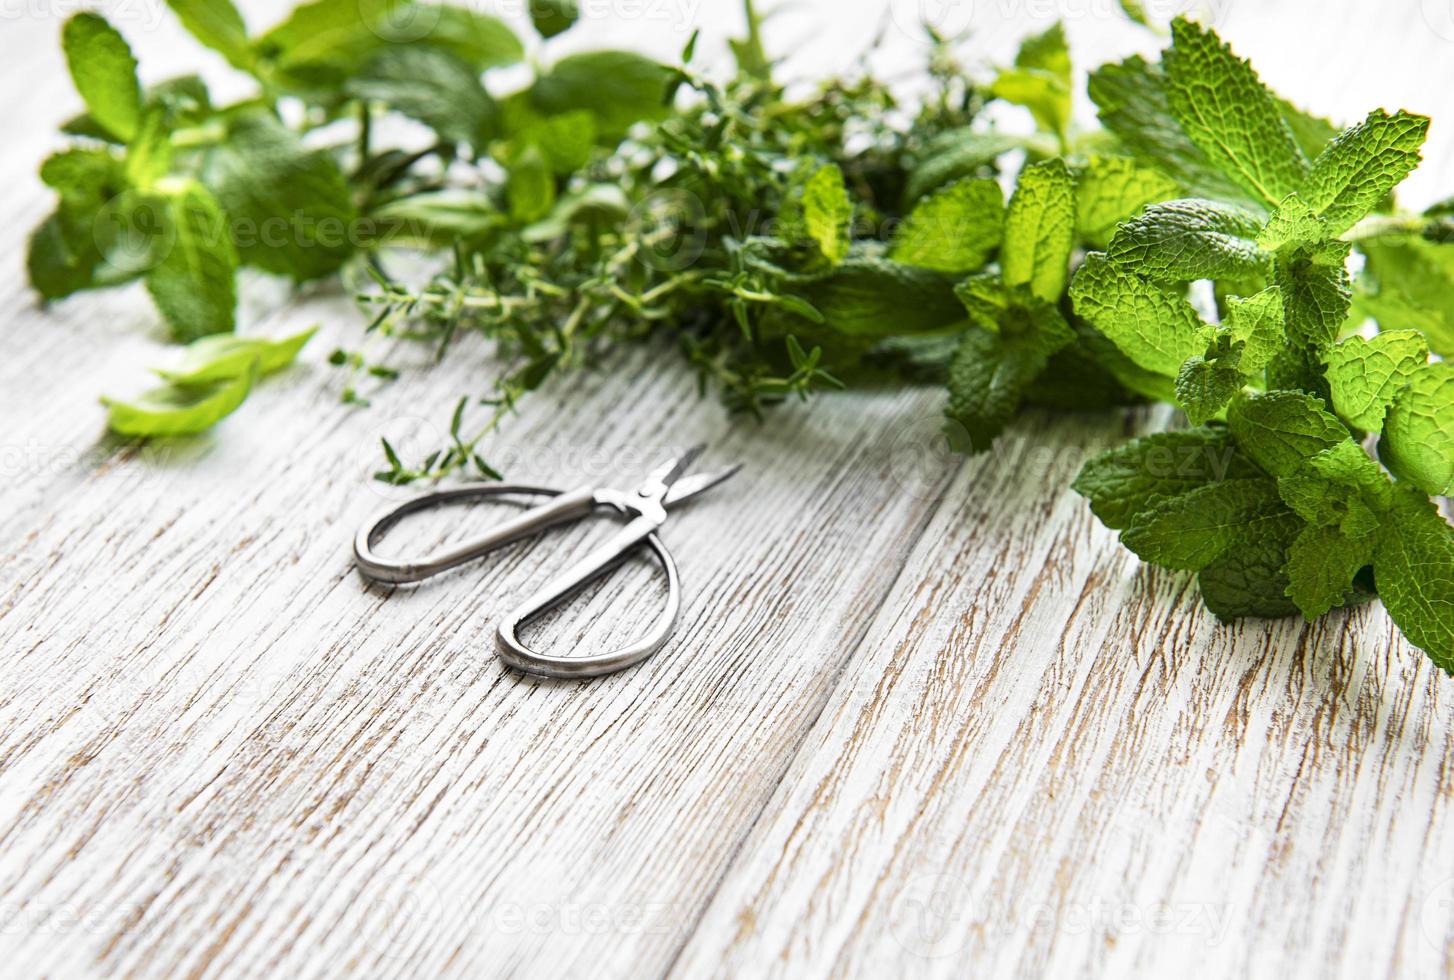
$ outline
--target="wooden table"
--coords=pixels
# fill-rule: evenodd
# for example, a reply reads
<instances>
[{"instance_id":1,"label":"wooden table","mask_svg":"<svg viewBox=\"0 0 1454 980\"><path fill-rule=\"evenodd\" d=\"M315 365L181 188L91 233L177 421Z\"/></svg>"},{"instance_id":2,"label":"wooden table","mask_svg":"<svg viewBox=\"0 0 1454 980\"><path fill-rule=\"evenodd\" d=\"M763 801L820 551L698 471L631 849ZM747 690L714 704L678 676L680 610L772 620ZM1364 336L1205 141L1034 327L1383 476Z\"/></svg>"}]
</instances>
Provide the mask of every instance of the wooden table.
<instances>
[{"instance_id":1,"label":"wooden table","mask_svg":"<svg viewBox=\"0 0 1454 980\"><path fill-rule=\"evenodd\" d=\"M964 462L938 450L939 393L840 394L745 425L695 395L688 371L642 351L533 399L495 447L516 477L555 482L636 474L672 447L709 439L712 459L746 464L734 482L683 511L667 532L688 587L680 634L643 667L584 685L509 674L491 656L490 623L560 552L520 548L422 589L366 588L350 566L351 533L393 493L369 480L381 431L413 446L489 371L484 353L464 348L438 368L423 356L365 410L342 405L327 351L360 338L352 302L324 288L297 297L261 280L246 285L248 328L274 333L323 323L301 367L270 381L210 438L148 451L106 439L97 394L136 379L159 352L154 315L138 292L86 297L39 311L20 273L26 233L51 206L32 171L76 101L60 63L50 7L12 7L0 38L6 140L1 186L0 464L0 972L10 975L436 976L1101 975L1437 976L1454 970L1454 685L1398 637L1376 605L1317 622L1215 623L1187 577L1141 568L1065 485L1084 457L1170 417L1025 417L992 454ZM1225 11L1224 30L1287 93L1348 121L1379 103L1433 112L1439 120L1415 196L1450 192L1454 32L1409 11L1272 2ZM545 625L548 641L603 640L648 618L662 591L644 566ZM159 11L119 18L153 79L198 60ZM1094 62L1156 41L1088 16L1070 22L1079 55ZM701 8L703 24L731 24L732 10Z\"/></svg>"}]
</instances>

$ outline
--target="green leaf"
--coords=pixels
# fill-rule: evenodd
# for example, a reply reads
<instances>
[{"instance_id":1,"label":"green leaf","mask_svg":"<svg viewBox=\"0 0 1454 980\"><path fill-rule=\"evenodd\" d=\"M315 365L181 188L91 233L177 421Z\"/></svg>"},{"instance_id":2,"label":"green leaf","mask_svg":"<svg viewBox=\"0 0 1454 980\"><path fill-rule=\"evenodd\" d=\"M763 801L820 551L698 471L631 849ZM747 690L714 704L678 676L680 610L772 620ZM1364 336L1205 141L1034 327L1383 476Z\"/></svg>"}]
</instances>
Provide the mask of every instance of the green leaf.
<instances>
[{"instance_id":1,"label":"green leaf","mask_svg":"<svg viewBox=\"0 0 1454 980\"><path fill-rule=\"evenodd\" d=\"M1427 135L1430 119L1400 110L1391 117L1381 109L1373 112L1362 122L1346 130L1330 143L1315 160L1302 192L1309 205L1327 221L1329 236L1338 236L1375 209L1385 198L1420 162L1420 150Z\"/></svg>"},{"instance_id":2,"label":"green leaf","mask_svg":"<svg viewBox=\"0 0 1454 980\"><path fill-rule=\"evenodd\" d=\"M1275 618L1298 614L1299 610L1286 594L1290 583L1285 567L1289 550L1303 528L1299 521L1290 519L1263 523L1255 539L1242 541L1198 572L1198 584L1204 604L1220 620L1229 621L1245 617Z\"/></svg>"},{"instance_id":3,"label":"green leaf","mask_svg":"<svg viewBox=\"0 0 1454 980\"><path fill-rule=\"evenodd\" d=\"M63 27L62 42L70 73L92 119L120 140L129 141L135 136L140 123L142 106L141 91L136 72L137 63L126 41L103 17L93 13L81 13L72 17Z\"/></svg>"},{"instance_id":4,"label":"green leaf","mask_svg":"<svg viewBox=\"0 0 1454 980\"><path fill-rule=\"evenodd\" d=\"M546 216L554 206L556 199L556 185L550 169L538 147L527 146L513 157L509 164L509 178L507 190L511 216L518 224L529 224Z\"/></svg>"},{"instance_id":5,"label":"green leaf","mask_svg":"<svg viewBox=\"0 0 1454 980\"><path fill-rule=\"evenodd\" d=\"M1382 431L1386 413L1396 394L1428 360L1429 348L1423 336L1414 330L1389 330L1370 338L1353 336L1328 349L1324 355L1333 406L1337 414L1348 424L1369 432Z\"/></svg>"},{"instance_id":6,"label":"green leaf","mask_svg":"<svg viewBox=\"0 0 1454 980\"><path fill-rule=\"evenodd\" d=\"M996 131L978 132L967 129L955 129L936 136L925 148L916 166L910 171L905 190L905 199L911 204L929 192L966 177L982 176L995 158L1011 150L1024 147L1027 141L1023 138Z\"/></svg>"},{"instance_id":7,"label":"green leaf","mask_svg":"<svg viewBox=\"0 0 1454 980\"><path fill-rule=\"evenodd\" d=\"M1448 673L1454 673L1454 530L1427 499L1411 491L1398 492L1392 510L1380 533L1374 564L1378 591L1388 613L1408 640L1426 652L1438 667Z\"/></svg>"},{"instance_id":8,"label":"green leaf","mask_svg":"<svg viewBox=\"0 0 1454 980\"><path fill-rule=\"evenodd\" d=\"M958 292L979 322L964 334L949 370L948 383L950 395L947 415L964 428L973 452L986 451L1015 414L1028 387L1042 374L1051 356L1074 341L1075 335L1053 304L1035 297L1022 289L1003 289L989 277L972 277ZM983 324L990 314L994 318L993 326Z\"/></svg>"},{"instance_id":9,"label":"green leaf","mask_svg":"<svg viewBox=\"0 0 1454 980\"><path fill-rule=\"evenodd\" d=\"M416 4L421 10L420 19L433 24L421 40L435 47L444 48L480 73L498 67L516 64L524 59L525 51L521 39L501 20L466 7L450 4L430 5Z\"/></svg>"},{"instance_id":10,"label":"green leaf","mask_svg":"<svg viewBox=\"0 0 1454 980\"><path fill-rule=\"evenodd\" d=\"M1368 260L1360 280L1359 304L1386 329L1409 328L1421 330L1434 352L1446 357L1454 356L1454 248L1431 244L1414 239L1361 243L1359 247Z\"/></svg>"},{"instance_id":11,"label":"green leaf","mask_svg":"<svg viewBox=\"0 0 1454 980\"><path fill-rule=\"evenodd\" d=\"M1241 345L1234 344L1229 330L1218 334L1206 354L1193 356L1184 363L1176 379L1175 388L1178 403L1182 406L1193 425L1201 425L1218 415L1244 386L1245 380L1241 365Z\"/></svg>"},{"instance_id":12,"label":"green leaf","mask_svg":"<svg viewBox=\"0 0 1454 980\"><path fill-rule=\"evenodd\" d=\"M1136 439L1089 460L1073 483L1073 489L1089 500L1092 511L1108 527L1119 529L1129 526L1136 514L1147 509L1156 499L1177 497L1192 490L1225 480L1261 477L1260 471L1239 451L1226 426L1212 425L1184 431L1164 432Z\"/></svg>"},{"instance_id":13,"label":"green leaf","mask_svg":"<svg viewBox=\"0 0 1454 980\"><path fill-rule=\"evenodd\" d=\"M1372 561L1377 537L1372 535L1356 538L1350 537L1334 527L1308 527L1303 529L1289 549L1286 570L1288 581L1286 592L1307 620L1314 620L1347 601L1355 576Z\"/></svg>"},{"instance_id":14,"label":"green leaf","mask_svg":"<svg viewBox=\"0 0 1454 980\"><path fill-rule=\"evenodd\" d=\"M1069 290L1077 314L1089 321L1139 367L1157 374L1175 376L1187 359L1204 352L1213 329L1201 319L1184 295L1129 273L1108 260L1103 253L1091 253L1077 272Z\"/></svg>"},{"instance_id":15,"label":"green leaf","mask_svg":"<svg viewBox=\"0 0 1454 980\"><path fill-rule=\"evenodd\" d=\"M1144 510L1136 514L1121 535L1122 543L1145 561L1173 569L1200 571L1228 552L1254 541L1268 529L1296 520L1280 499L1275 481L1264 478L1228 479L1194 489L1175 497L1155 500Z\"/></svg>"},{"instance_id":16,"label":"green leaf","mask_svg":"<svg viewBox=\"0 0 1454 980\"><path fill-rule=\"evenodd\" d=\"M1351 306L1351 284L1345 263L1351 247L1348 242L1329 241L1311 250L1302 249L1280 253L1274 263L1273 281L1281 291L1285 317L1285 330L1290 340L1318 351L1332 345L1341 332Z\"/></svg>"},{"instance_id":17,"label":"green leaf","mask_svg":"<svg viewBox=\"0 0 1454 980\"><path fill-rule=\"evenodd\" d=\"M1454 495L1454 363L1442 361L1416 367L1407 382L1396 394L1386 416L1380 448L1381 457L1392 472L1430 495Z\"/></svg>"},{"instance_id":18,"label":"green leaf","mask_svg":"<svg viewBox=\"0 0 1454 980\"><path fill-rule=\"evenodd\" d=\"M1349 438L1290 467L1279 479L1279 492L1290 508L1311 525L1319 527L1334 527L1351 537L1361 537L1372 533L1391 504L1392 482L1382 468Z\"/></svg>"},{"instance_id":19,"label":"green leaf","mask_svg":"<svg viewBox=\"0 0 1454 980\"><path fill-rule=\"evenodd\" d=\"M235 274L238 262L224 213L213 194L195 180L170 178L158 186L169 234L159 261L147 276L147 287L176 339L186 342L209 334L229 332L234 328L236 299Z\"/></svg>"},{"instance_id":20,"label":"green leaf","mask_svg":"<svg viewBox=\"0 0 1454 980\"><path fill-rule=\"evenodd\" d=\"M259 337L243 337L232 334L218 334L202 338L187 345L176 362L165 368L155 369L158 375L175 385L196 385L243 376L255 370L258 377L270 374L290 365L318 328L314 327L294 335L276 340Z\"/></svg>"},{"instance_id":21,"label":"green leaf","mask_svg":"<svg viewBox=\"0 0 1454 980\"><path fill-rule=\"evenodd\" d=\"M257 59L249 44L246 25L240 12L231 0L167 0L168 5L191 34L205 46L221 54L233 66L242 70L250 70Z\"/></svg>"},{"instance_id":22,"label":"green leaf","mask_svg":"<svg viewBox=\"0 0 1454 980\"><path fill-rule=\"evenodd\" d=\"M1175 197L1177 184L1159 171L1139 164L1130 157L1092 156L1087 165L1077 173L1077 233L1095 247L1106 248L1118 223L1132 216L1145 205Z\"/></svg>"},{"instance_id":23,"label":"green leaf","mask_svg":"<svg viewBox=\"0 0 1454 980\"><path fill-rule=\"evenodd\" d=\"M1172 114L1166 88L1166 77L1160 66L1148 63L1138 55L1117 64L1106 64L1091 74L1088 87L1091 99L1097 105L1101 122L1131 154L1144 163L1162 171L1179 185L1186 195L1240 204L1258 205L1261 200L1248 194L1213 165L1212 161L1191 140Z\"/></svg>"},{"instance_id":24,"label":"green leaf","mask_svg":"<svg viewBox=\"0 0 1454 980\"><path fill-rule=\"evenodd\" d=\"M1231 297L1228 301L1228 309L1225 323L1234 341L1243 345L1241 356L1241 370L1249 376L1263 370L1285 346L1284 313L1280 289L1273 285L1249 297Z\"/></svg>"},{"instance_id":25,"label":"green leaf","mask_svg":"<svg viewBox=\"0 0 1454 980\"><path fill-rule=\"evenodd\" d=\"M1188 136L1215 165L1263 203L1274 206L1300 188L1307 171L1306 162L1277 103L1247 62L1236 57L1214 32L1180 17L1172 21L1173 46L1164 54L1168 106Z\"/></svg>"},{"instance_id":26,"label":"green leaf","mask_svg":"<svg viewBox=\"0 0 1454 980\"><path fill-rule=\"evenodd\" d=\"M127 151L126 160L126 175L130 184L141 189L148 189L171 169L173 158L173 149L170 131L166 121L166 115L160 108L150 108L144 112L140 126Z\"/></svg>"},{"instance_id":27,"label":"green leaf","mask_svg":"<svg viewBox=\"0 0 1454 980\"><path fill-rule=\"evenodd\" d=\"M964 309L954 293L955 277L933 270L917 268L883 259L851 257L828 273L794 279L795 292L822 313L828 326L839 333L853 337L873 338L936 331L964 321Z\"/></svg>"},{"instance_id":28,"label":"green leaf","mask_svg":"<svg viewBox=\"0 0 1454 980\"><path fill-rule=\"evenodd\" d=\"M1138 216L1120 225L1106 252L1113 261L1127 265L1135 273L1155 281L1186 282L1202 279L1255 275L1263 270L1266 258L1255 240L1263 222L1255 215L1236 207L1199 199L1182 199L1149 206Z\"/></svg>"},{"instance_id":29,"label":"green leaf","mask_svg":"<svg viewBox=\"0 0 1454 980\"><path fill-rule=\"evenodd\" d=\"M255 367L243 373L223 380L194 385L163 385L130 400L103 398L102 402L108 407L108 425L113 431L125 436L152 437L188 435L203 432L237 409L248 396L257 373Z\"/></svg>"},{"instance_id":30,"label":"green leaf","mask_svg":"<svg viewBox=\"0 0 1454 980\"><path fill-rule=\"evenodd\" d=\"M831 265L837 265L846 257L851 241L851 225L853 214L853 206L846 190L842 171L835 165L828 165L817 169L805 184L802 202L802 217L807 235L816 243L821 254Z\"/></svg>"},{"instance_id":31,"label":"green leaf","mask_svg":"<svg viewBox=\"0 0 1454 980\"><path fill-rule=\"evenodd\" d=\"M1001 257L1002 277L1007 286L1028 285L1033 294L1047 301L1056 301L1064 290L1075 229L1075 194L1074 179L1062 160L1055 159L1024 167L1006 213Z\"/></svg>"},{"instance_id":32,"label":"green leaf","mask_svg":"<svg viewBox=\"0 0 1454 980\"><path fill-rule=\"evenodd\" d=\"M1327 224L1302 197L1295 194L1285 198L1257 237L1257 244L1269 251L1276 251L1293 246L1315 246L1331 237Z\"/></svg>"},{"instance_id":33,"label":"green leaf","mask_svg":"<svg viewBox=\"0 0 1454 980\"><path fill-rule=\"evenodd\" d=\"M896 232L890 255L895 262L949 272L969 272L981 268L990 253L999 245L1003 232L1005 209L1003 195L997 182L986 178L966 178L949 185L921 200Z\"/></svg>"},{"instance_id":34,"label":"green leaf","mask_svg":"<svg viewBox=\"0 0 1454 980\"><path fill-rule=\"evenodd\" d=\"M455 242L468 243L478 240L506 224L506 219L490 195L478 190L452 189L403 197L380 208L373 215L385 239L391 243L410 242L429 244L444 248Z\"/></svg>"},{"instance_id":35,"label":"green leaf","mask_svg":"<svg viewBox=\"0 0 1454 980\"><path fill-rule=\"evenodd\" d=\"M347 83L346 90L352 97L381 103L432 128L443 141L482 149L497 132L498 113L494 101L483 87L474 68L445 49L423 44L412 44L382 49L368 61L358 75Z\"/></svg>"},{"instance_id":36,"label":"green leaf","mask_svg":"<svg viewBox=\"0 0 1454 980\"><path fill-rule=\"evenodd\" d=\"M1320 399L1298 391L1273 391L1262 394L1246 395L1233 401L1228 414L1228 422L1237 445L1265 471L1275 477L1288 475L1310 458L1349 439L1350 433L1337 419L1326 411Z\"/></svg>"},{"instance_id":37,"label":"green leaf","mask_svg":"<svg viewBox=\"0 0 1454 980\"><path fill-rule=\"evenodd\" d=\"M87 220L77 218L74 208L64 204L37 227L30 238L27 256L27 274L32 287L46 300L56 300L99 285L94 272L103 259Z\"/></svg>"},{"instance_id":38,"label":"green leaf","mask_svg":"<svg viewBox=\"0 0 1454 980\"><path fill-rule=\"evenodd\" d=\"M308 150L294 134L268 117L251 116L233 121L228 138L207 155L202 177L217 197L227 215L240 262L301 281L332 275L353 253L357 218L347 180L333 157L325 151Z\"/></svg>"},{"instance_id":39,"label":"green leaf","mask_svg":"<svg viewBox=\"0 0 1454 980\"><path fill-rule=\"evenodd\" d=\"M549 39L569 29L578 19L579 11L576 0L530 0L530 17L537 31L545 38Z\"/></svg>"},{"instance_id":40,"label":"green leaf","mask_svg":"<svg viewBox=\"0 0 1454 980\"><path fill-rule=\"evenodd\" d=\"M1045 32L1027 38L1021 46L1014 68L1001 71L991 87L993 96L1027 107L1041 129L1063 138L1068 131L1071 109L1071 64L1062 26L1058 22Z\"/></svg>"},{"instance_id":41,"label":"green leaf","mask_svg":"<svg viewBox=\"0 0 1454 980\"><path fill-rule=\"evenodd\" d=\"M537 109L547 114L557 114L577 110L588 110L596 119L602 140L619 141L634 123L663 119L669 113L668 92L675 79L674 73L657 63L635 53L622 51L597 51L573 55L561 60L531 88L531 99Z\"/></svg>"}]
</instances>

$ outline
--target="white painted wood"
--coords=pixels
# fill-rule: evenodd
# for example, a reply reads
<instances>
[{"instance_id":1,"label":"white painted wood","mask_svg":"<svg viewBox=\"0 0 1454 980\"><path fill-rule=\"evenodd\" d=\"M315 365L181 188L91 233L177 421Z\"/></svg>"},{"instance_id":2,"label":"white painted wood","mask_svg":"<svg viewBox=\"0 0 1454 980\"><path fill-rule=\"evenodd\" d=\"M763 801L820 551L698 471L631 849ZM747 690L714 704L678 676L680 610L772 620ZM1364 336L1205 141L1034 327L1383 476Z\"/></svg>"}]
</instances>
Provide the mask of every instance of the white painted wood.
<instances>
[{"instance_id":1,"label":"white painted wood","mask_svg":"<svg viewBox=\"0 0 1454 980\"><path fill-rule=\"evenodd\" d=\"M128 291L36 309L20 277L25 233L49 205L36 179L0 180L0 254L15 272L0 280L0 419L0 960L14 976L921 975L1442 975L1454 970L1454 847L1451 836L1454 694L1374 607L1304 626L1212 623L1185 578L1139 569L1064 485L1087 454L1167 420L1028 416L994 454L963 465L935 451L936 394L842 395L747 426L696 399L687 373L645 353L537 398L503 436L512 478L557 482L638 474L669 449L706 437L715 460L743 460L743 474L678 514L667 531L688 589L681 636L642 668L585 685L525 679L502 671L489 652L491 618L603 529L567 534L412 590L365 587L347 560L353 528L392 493L368 480L381 430L408 443L478 382L483 350L408 372L366 411L340 406L326 351L359 335L352 303L324 289L293 299L269 283L249 284L250 323L269 333L323 323L302 367L269 381L213 436L152 451L126 451L104 437L96 393L135 379L160 350L145 298ZM1281 89L1343 119L1379 103L1442 111L1451 86L1449 46L1416 9L1391 17L1349 4L1342 19L1287 2L1227 9L1224 29ZM8 21L0 38L0 84L28 95L8 105L5 174L30 173L73 105L49 11ZM642 566L542 625L549 643L606 642L648 619L661 590ZM174 27L139 8L131 35L152 78L193 64ZM1092 62L1155 42L1104 16L1070 18L1076 48ZM976 5L987 44L1005 46L1026 18L1019 5ZM437 542L493 515L437 514L401 529ZM602 29L672 50L676 30L600 21ZM790 16L847 36L869 20L825 15L826 2ZM1436 124L1433 174L1448 176L1449 147ZM730 8L698 6L696 23L731 24Z\"/></svg>"}]
</instances>

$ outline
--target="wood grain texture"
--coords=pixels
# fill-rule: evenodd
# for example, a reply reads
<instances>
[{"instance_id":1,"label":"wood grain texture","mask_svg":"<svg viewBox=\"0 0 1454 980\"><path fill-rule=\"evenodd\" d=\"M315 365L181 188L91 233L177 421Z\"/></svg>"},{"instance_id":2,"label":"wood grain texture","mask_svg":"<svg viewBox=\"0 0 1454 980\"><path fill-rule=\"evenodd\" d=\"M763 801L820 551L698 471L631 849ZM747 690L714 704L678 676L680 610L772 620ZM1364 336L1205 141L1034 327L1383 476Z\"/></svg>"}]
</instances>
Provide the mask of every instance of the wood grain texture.
<instances>
[{"instance_id":1,"label":"wood grain texture","mask_svg":"<svg viewBox=\"0 0 1454 980\"><path fill-rule=\"evenodd\" d=\"M934 440L938 394L842 395L744 427L695 397L690 376L644 351L535 400L499 447L514 477L527 481L627 480L678 446L706 438L714 459L745 462L733 483L682 510L667 530L688 590L678 638L641 668L587 684L531 680L502 671L490 653L490 625L512 600L603 533L587 527L410 590L365 587L348 562L352 530L397 493L370 481L380 434L422 447L487 361L482 349L408 372L366 411L342 407L325 352L358 336L358 313L335 289L291 296L271 282L249 282L247 323L267 333L323 324L301 367L268 382L213 436L148 451L106 439L94 396L140 374L157 352L154 317L136 291L77 299L40 312L17 273L0 279L0 418L0 903L0 972L18 976L952 976L1133 975L1443 976L1454 972L1454 691L1372 606L1317 623L1215 624L1186 577L1142 569L1064 486L1087 455L1169 418L1025 418L992 454L961 464ZM30 172L73 102L48 17L13 20L0 35L0 83L28 94L6 109L11 135L0 180L0 260L19 273L26 234L49 204ZM1322 79L1284 79L1310 48L1350 49L1340 20L1284 2L1230 11L1225 29L1280 87L1346 119L1383 100L1366 69L1315 63ZM550 644L609 643L653 615L661 588L644 565L584 595L540 630ZM1422 79L1436 115L1446 103L1453 45L1411 13L1358 26L1374 51L1400 44L1398 99ZM496 515L478 510L421 517L388 544L440 542ZM192 63L161 21L138 26L150 78ZM1276 54L1266 35L1300 23L1308 46ZM1098 24L1071 22L1072 37L1096 43ZM1448 176L1443 150L1425 168Z\"/></svg>"}]
</instances>

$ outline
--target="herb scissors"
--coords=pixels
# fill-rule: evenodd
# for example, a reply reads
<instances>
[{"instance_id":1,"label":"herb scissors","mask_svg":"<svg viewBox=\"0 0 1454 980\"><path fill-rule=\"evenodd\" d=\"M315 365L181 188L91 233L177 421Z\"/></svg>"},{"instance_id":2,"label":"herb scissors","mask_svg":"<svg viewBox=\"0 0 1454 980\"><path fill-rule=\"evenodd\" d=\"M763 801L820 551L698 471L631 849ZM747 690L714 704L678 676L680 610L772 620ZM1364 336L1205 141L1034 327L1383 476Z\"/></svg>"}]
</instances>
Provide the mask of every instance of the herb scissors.
<instances>
[{"instance_id":1,"label":"herb scissors","mask_svg":"<svg viewBox=\"0 0 1454 980\"><path fill-rule=\"evenodd\" d=\"M447 489L420 496L374 517L358 531L354 545L356 565L366 579L391 584L418 582L466 563L510 543L606 509L628 519L624 526L583 559L553 577L499 623L496 632L497 653L508 666L531 674L567 678L593 677L620 670L644 660L663 646L671 634L680 606L680 587L676 562L656 533L668 517L666 512L736 473L738 466L686 477L686 472L705 447L699 444L657 468L633 491L586 486L569 491L521 485L481 484ZM529 650L518 637L518 628L614 567L643 543L651 550L667 576L667 605L647 634L618 649L579 657L552 656ZM373 550L392 526L407 515L444 504L482 498L520 496L553 498L469 541L414 559L384 559Z\"/></svg>"}]
</instances>

